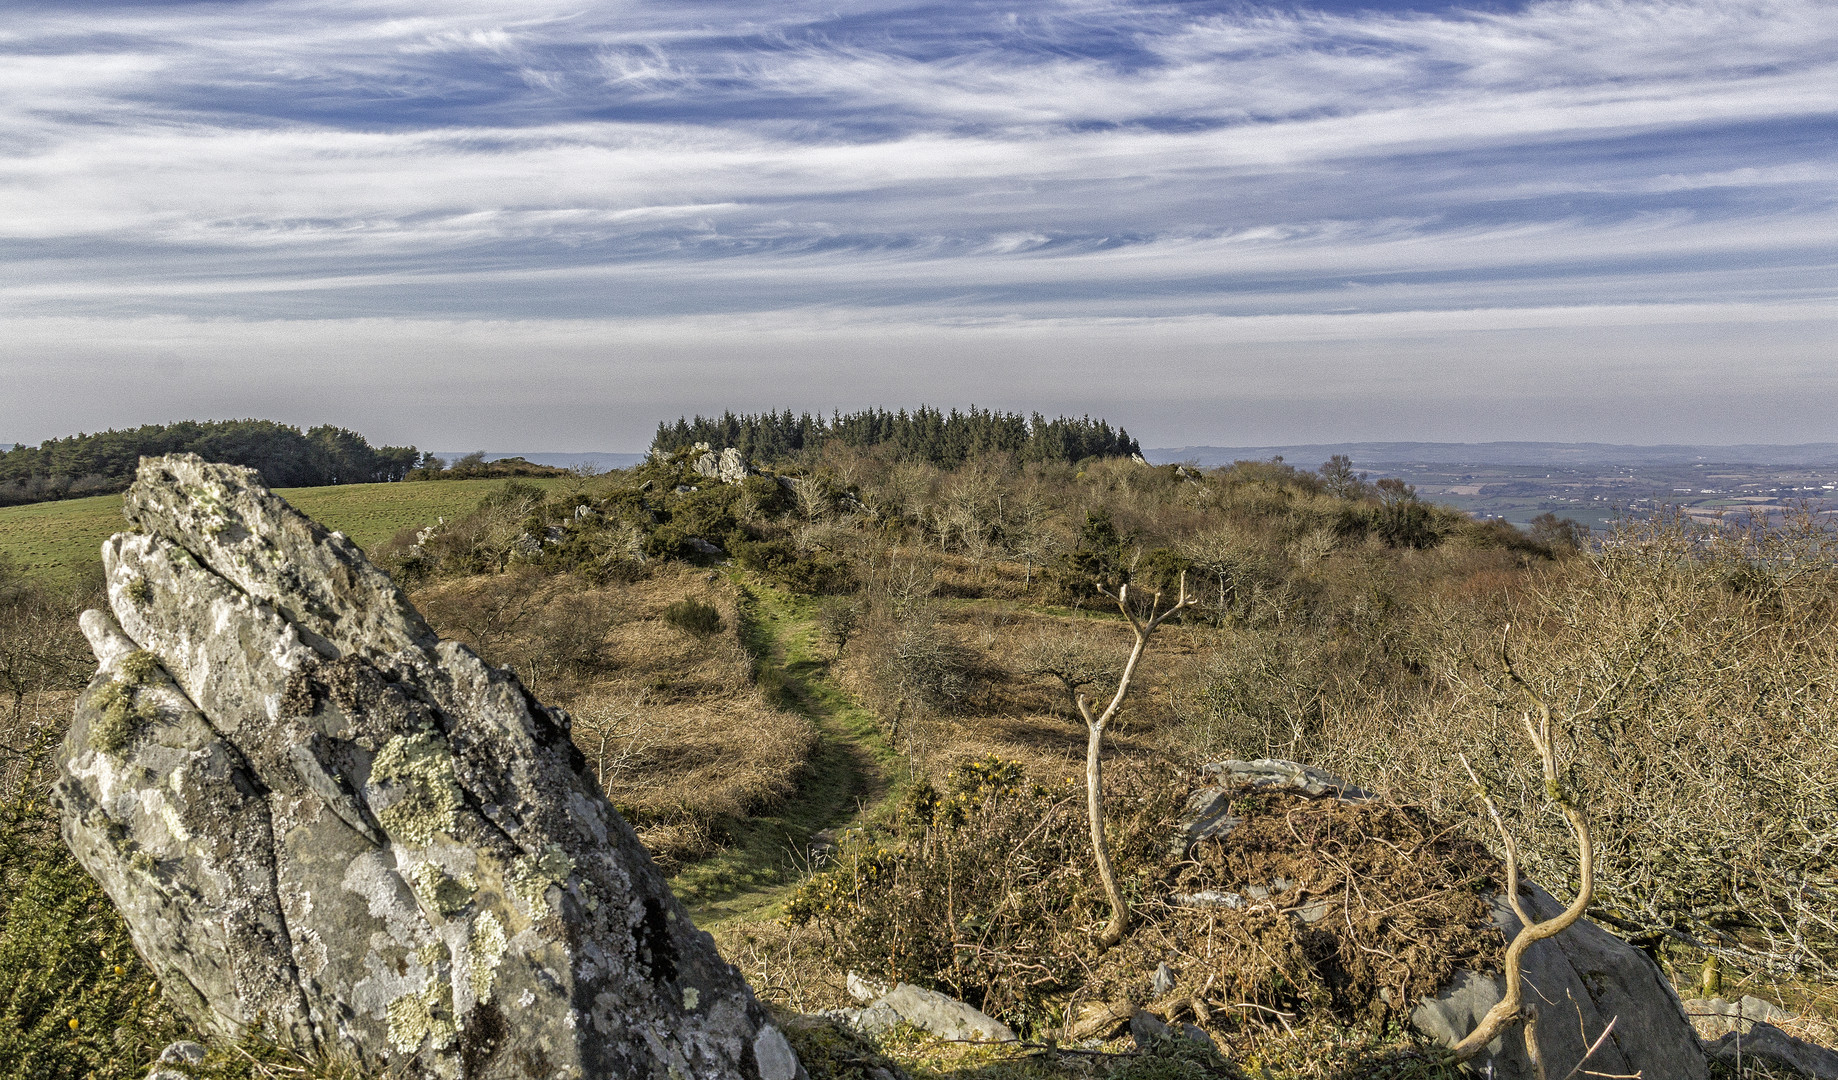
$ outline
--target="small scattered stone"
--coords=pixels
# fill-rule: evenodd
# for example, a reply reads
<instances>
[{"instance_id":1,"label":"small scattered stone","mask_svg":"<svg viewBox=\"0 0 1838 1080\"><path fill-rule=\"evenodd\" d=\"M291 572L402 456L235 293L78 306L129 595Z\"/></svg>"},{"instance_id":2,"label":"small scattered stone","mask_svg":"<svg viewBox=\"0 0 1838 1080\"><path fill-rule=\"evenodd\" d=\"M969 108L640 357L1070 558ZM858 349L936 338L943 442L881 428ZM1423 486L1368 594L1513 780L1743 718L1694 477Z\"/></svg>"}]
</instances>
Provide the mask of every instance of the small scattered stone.
<instances>
[{"instance_id":1,"label":"small scattered stone","mask_svg":"<svg viewBox=\"0 0 1838 1080\"><path fill-rule=\"evenodd\" d=\"M1172 853L1184 856L1196 843L1208 838L1226 836L1244 820L1231 814L1231 792L1224 787L1203 787L1190 794L1171 846Z\"/></svg>"},{"instance_id":2,"label":"small scattered stone","mask_svg":"<svg viewBox=\"0 0 1838 1080\"><path fill-rule=\"evenodd\" d=\"M195 1065L202 1063L206 1056L206 1049L195 1041L181 1040L172 1043L165 1047L158 1059L160 1063Z\"/></svg>"},{"instance_id":3,"label":"small scattered stone","mask_svg":"<svg viewBox=\"0 0 1838 1080\"><path fill-rule=\"evenodd\" d=\"M1220 907L1237 910L1245 905L1245 898L1237 893L1209 889L1186 894L1174 894L1172 898L1178 905L1194 907Z\"/></svg>"},{"instance_id":4,"label":"small scattered stone","mask_svg":"<svg viewBox=\"0 0 1838 1080\"><path fill-rule=\"evenodd\" d=\"M1153 997L1158 998L1164 997L1173 990L1176 982L1176 975L1166 962L1162 962L1151 977L1150 982Z\"/></svg>"},{"instance_id":5,"label":"small scattered stone","mask_svg":"<svg viewBox=\"0 0 1838 1080\"><path fill-rule=\"evenodd\" d=\"M878 995L864 1008L854 1013L849 1023L859 1031L875 1034L902 1022L944 1038L968 1041L1011 1042L1018 1038L1012 1029L970 1005L938 992L899 982ZM854 973L848 973L848 990L859 1001L885 985Z\"/></svg>"},{"instance_id":6,"label":"small scattered stone","mask_svg":"<svg viewBox=\"0 0 1838 1080\"><path fill-rule=\"evenodd\" d=\"M877 1000L863 1008L854 1010L844 1010L847 1014L846 1021L859 1032L872 1035L880 1034L906 1021L899 1011L888 1004Z\"/></svg>"},{"instance_id":7,"label":"small scattered stone","mask_svg":"<svg viewBox=\"0 0 1838 1080\"><path fill-rule=\"evenodd\" d=\"M1201 772L1217 781L1221 787L1248 786L1254 789L1270 788L1294 791L1312 798L1333 796L1344 802L1365 802L1377 798L1373 794L1348 784L1318 768L1280 759L1256 759L1251 761L1229 760L1203 765Z\"/></svg>"},{"instance_id":8,"label":"small scattered stone","mask_svg":"<svg viewBox=\"0 0 1838 1080\"><path fill-rule=\"evenodd\" d=\"M848 992L855 1000L867 1004L887 994L893 987L888 983L851 971L846 974L845 984Z\"/></svg>"},{"instance_id":9,"label":"small scattered stone","mask_svg":"<svg viewBox=\"0 0 1838 1080\"><path fill-rule=\"evenodd\" d=\"M1757 1022L1765 1022L1778 1026L1793 1019L1792 1015L1777 1005L1751 995L1746 995L1738 1001L1732 1002L1720 997L1687 1000L1683 1002L1683 1009L1701 1039L1708 1043L1713 1042L1732 1032L1746 1032Z\"/></svg>"},{"instance_id":10,"label":"small scattered stone","mask_svg":"<svg viewBox=\"0 0 1838 1080\"><path fill-rule=\"evenodd\" d=\"M1172 1033L1168 1025L1162 1020L1146 1010L1138 1009L1132 1015L1129 1022L1129 1028L1132 1041L1138 1051L1150 1050L1156 1040L1169 1037Z\"/></svg>"}]
</instances>

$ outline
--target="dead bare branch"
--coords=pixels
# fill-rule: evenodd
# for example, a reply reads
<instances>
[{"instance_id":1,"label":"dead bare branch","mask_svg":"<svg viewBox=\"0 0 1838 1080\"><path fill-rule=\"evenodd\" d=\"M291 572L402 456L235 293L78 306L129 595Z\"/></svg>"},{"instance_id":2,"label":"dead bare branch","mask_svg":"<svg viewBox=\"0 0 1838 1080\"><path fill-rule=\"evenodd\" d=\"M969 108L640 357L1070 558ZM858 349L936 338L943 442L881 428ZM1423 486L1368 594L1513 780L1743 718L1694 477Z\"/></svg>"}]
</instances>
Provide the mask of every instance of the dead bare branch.
<instances>
[{"instance_id":1,"label":"dead bare branch","mask_svg":"<svg viewBox=\"0 0 1838 1080\"><path fill-rule=\"evenodd\" d=\"M1116 602L1133 629L1134 641L1114 694L1101 714L1094 716L1089 699L1082 693L1076 695L1076 704L1088 728L1087 763L1087 802L1094 856L1112 911L1112 918L1099 936L1100 943L1107 948L1119 943L1129 924L1128 908L1116 879L1105 838L1100 754L1105 727L1116 715L1129 691L1138 665L1155 630L1170 617L1197 602L1187 592L1185 571L1179 578L1179 594L1175 603L1165 611L1160 610L1162 595L1159 591L1152 596L1148 621L1142 620L1129 606L1129 584L1122 584L1114 595L1100 586L1098 591Z\"/></svg>"},{"instance_id":2,"label":"dead bare branch","mask_svg":"<svg viewBox=\"0 0 1838 1080\"><path fill-rule=\"evenodd\" d=\"M1509 836L1506 841L1509 858L1509 902L1520 919L1521 929L1508 946L1504 961L1505 993L1471 1033L1454 1047L1450 1054L1455 1062L1470 1060L1512 1023L1526 1021L1528 1046L1541 1079L1545 1074L1532 1043L1535 1033L1536 1009L1525 1003L1522 982L1522 962L1526 950L1539 941L1550 938L1570 927L1583 915L1594 892L1594 851L1589 824L1574 793L1567 789L1557 769L1554 744L1551 735L1551 710L1540 694L1521 677L1513 665L1508 643L1510 624L1503 630L1500 648L1502 663L1509 677L1533 702L1538 718L1535 724L1530 711L1523 716L1525 727L1541 762L1547 797L1560 808L1572 830L1579 854L1579 885L1575 899L1560 915L1540 923L1529 919L1517 896L1517 855ZM1490 799L1483 795L1491 815L1505 834L1504 825Z\"/></svg>"}]
</instances>

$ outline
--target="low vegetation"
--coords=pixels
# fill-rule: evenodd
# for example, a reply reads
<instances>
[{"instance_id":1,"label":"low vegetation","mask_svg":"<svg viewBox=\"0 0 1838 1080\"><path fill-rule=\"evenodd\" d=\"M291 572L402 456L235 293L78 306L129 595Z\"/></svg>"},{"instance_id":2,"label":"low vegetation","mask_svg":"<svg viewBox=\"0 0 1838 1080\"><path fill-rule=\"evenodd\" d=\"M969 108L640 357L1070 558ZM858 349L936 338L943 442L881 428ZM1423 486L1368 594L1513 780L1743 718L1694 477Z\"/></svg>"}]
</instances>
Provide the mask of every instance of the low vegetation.
<instances>
[{"instance_id":1,"label":"low vegetation","mask_svg":"<svg viewBox=\"0 0 1838 1080\"><path fill-rule=\"evenodd\" d=\"M1462 755L1495 802L1527 873L1567 903L1579 886L1576 849L1525 747L1527 688L1553 707L1555 766L1588 809L1598 844L1591 917L1655 955L1689 995L1710 961L1728 996L1752 991L1793 1006L1823 1007L1838 959L1838 898L1828 855L1838 831L1838 583L1831 535L1813 524L1639 520L1595 536L1555 518L1532 532L1472 520L1335 460L1313 470L1269 460L1208 471L979 445L940 456L867 435L881 414L831 418L734 417L666 425L650 461L606 476L454 480L298 493L298 505L364 542L435 624L570 713L581 753L764 998L792 1012L844 1005L846 969L933 986L985 1008L1033 1039L1033 1049L954 1049L899 1033L870 1047L826 1029L795 1032L816 1076L854 1076L885 1060L922 1077L1142 1076L1425 1077L1451 1075L1404 1034L1399 1019L1454 966L1495 964L1504 945L1479 906L1501 878L1501 834L1482 812ZM0 908L0 945L63 911L97 913L58 945L95 993L58 983L6 1014L25 1040L0 1044L0 1072L43 1050L46 1075L105 1075L98 1049L135 1062L166 1033L141 969L112 960L110 921L50 836L42 761L91 665L68 623L84 597L12 570L0 641L11 850ZM1245 795L1240 843L1174 855L1168 831L1205 761L1262 756L1305 761L1390 798L1369 807ZM1077 697L1107 702L1135 638L1107 592L1173 597L1183 577L1195 603L1161 626L1103 742L1105 834L1130 928L1111 949L1100 938L1114 914L1093 859L1083 781L1088 730ZM1186 1047L1155 1058L1084 1056L1038 1043L1123 1002L1207 1028L1233 1064ZM1350 914L1332 926L1168 903L1251 875L1306 883ZM738 484L698 473L696 442L737 431L773 452ZM359 530L339 523L382 488L448 500ZM46 1026L80 1008L116 1042L55 1041ZM1176 985L1152 996L1140 972L1179 955ZM1002 430L1009 417L974 412L954 430Z\"/></svg>"}]
</instances>

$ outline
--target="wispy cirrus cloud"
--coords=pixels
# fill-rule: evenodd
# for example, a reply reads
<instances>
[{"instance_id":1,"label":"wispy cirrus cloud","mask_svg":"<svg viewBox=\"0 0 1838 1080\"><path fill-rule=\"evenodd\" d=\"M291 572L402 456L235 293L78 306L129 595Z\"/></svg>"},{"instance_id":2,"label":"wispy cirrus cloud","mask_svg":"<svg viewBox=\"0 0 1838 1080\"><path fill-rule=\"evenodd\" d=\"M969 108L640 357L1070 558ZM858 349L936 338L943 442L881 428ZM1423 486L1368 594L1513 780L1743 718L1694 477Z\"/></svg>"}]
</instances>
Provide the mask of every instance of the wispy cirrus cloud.
<instances>
[{"instance_id":1,"label":"wispy cirrus cloud","mask_svg":"<svg viewBox=\"0 0 1838 1080\"><path fill-rule=\"evenodd\" d=\"M23 7L0 28L0 318L600 320L746 316L956 326L1008 320L1337 317L1350 313L1599 309L1602 300L1645 305L1832 305L1838 232L1838 15L1823 0L1559 0L1494 8L1135 3L748 5L713 3L290 2L80 5L47 1Z\"/></svg>"}]
</instances>

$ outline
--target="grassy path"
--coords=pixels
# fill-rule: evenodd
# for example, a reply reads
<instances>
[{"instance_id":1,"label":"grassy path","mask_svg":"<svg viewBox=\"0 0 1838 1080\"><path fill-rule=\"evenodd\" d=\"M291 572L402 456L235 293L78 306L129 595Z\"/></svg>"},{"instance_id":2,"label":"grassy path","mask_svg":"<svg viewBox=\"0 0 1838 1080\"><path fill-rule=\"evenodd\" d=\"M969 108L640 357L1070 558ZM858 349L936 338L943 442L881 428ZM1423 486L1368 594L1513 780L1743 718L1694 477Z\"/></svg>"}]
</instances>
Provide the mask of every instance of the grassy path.
<instances>
[{"instance_id":1,"label":"grassy path","mask_svg":"<svg viewBox=\"0 0 1838 1080\"><path fill-rule=\"evenodd\" d=\"M770 917L805 870L810 840L819 831L872 816L892 805L898 794L898 758L884 738L875 717L852 700L829 675L829 651L820 645L812 617L816 602L790 595L749 576L735 578L742 594L742 633L758 659L761 687L777 689L778 703L807 717L815 725L819 742L796 793L773 813L734 824L726 850L683 869L670 883L701 927Z\"/></svg>"}]
</instances>

